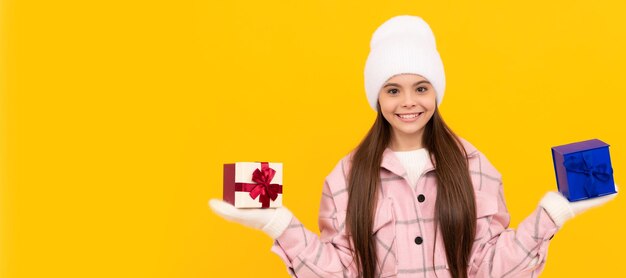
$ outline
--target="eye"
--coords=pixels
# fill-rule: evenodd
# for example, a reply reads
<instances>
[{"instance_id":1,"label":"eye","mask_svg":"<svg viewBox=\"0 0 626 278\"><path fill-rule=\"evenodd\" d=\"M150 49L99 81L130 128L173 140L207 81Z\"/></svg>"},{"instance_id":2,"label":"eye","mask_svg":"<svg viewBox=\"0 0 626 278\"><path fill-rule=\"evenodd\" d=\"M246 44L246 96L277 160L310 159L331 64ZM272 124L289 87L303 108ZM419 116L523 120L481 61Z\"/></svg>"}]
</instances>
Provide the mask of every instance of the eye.
<instances>
[{"instance_id":1,"label":"eye","mask_svg":"<svg viewBox=\"0 0 626 278\"><path fill-rule=\"evenodd\" d=\"M391 89L387 91L389 94L394 95L398 93L398 90L396 89Z\"/></svg>"},{"instance_id":2,"label":"eye","mask_svg":"<svg viewBox=\"0 0 626 278\"><path fill-rule=\"evenodd\" d=\"M421 86L423 87L419 87L418 86L417 91L421 93L423 92L425 92L429 89L427 87Z\"/></svg>"}]
</instances>

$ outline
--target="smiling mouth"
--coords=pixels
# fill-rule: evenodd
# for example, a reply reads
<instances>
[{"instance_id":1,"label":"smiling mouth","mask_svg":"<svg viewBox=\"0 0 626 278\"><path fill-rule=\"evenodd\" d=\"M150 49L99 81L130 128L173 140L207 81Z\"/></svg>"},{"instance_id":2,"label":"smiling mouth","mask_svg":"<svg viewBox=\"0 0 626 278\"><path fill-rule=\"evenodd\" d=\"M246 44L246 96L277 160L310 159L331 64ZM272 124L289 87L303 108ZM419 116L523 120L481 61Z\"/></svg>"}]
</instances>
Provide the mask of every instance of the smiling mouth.
<instances>
[{"instance_id":1,"label":"smiling mouth","mask_svg":"<svg viewBox=\"0 0 626 278\"><path fill-rule=\"evenodd\" d=\"M394 114L397 116L403 119L412 119L417 117L424 113L425 112L418 112L420 113L403 114Z\"/></svg>"}]
</instances>

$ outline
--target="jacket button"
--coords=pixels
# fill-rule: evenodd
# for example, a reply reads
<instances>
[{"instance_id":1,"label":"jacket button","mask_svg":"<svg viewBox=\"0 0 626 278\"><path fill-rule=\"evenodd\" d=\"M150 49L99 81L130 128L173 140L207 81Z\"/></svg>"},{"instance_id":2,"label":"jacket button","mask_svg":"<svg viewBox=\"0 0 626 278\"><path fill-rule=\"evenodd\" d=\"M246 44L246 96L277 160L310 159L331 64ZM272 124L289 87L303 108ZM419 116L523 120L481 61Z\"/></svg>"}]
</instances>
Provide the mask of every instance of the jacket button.
<instances>
[{"instance_id":1,"label":"jacket button","mask_svg":"<svg viewBox=\"0 0 626 278\"><path fill-rule=\"evenodd\" d=\"M425 196L423 194L419 194L421 195L418 195L417 199L420 203L425 201Z\"/></svg>"},{"instance_id":2,"label":"jacket button","mask_svg":"<svg viewBox=\"0 0 626 278\"><path fill-rule=\"evenodd\" d=\"M423 240L422 237L418 236L415 238L415 243L418 245L422 244Z\"/></svg>"}]
</instances>

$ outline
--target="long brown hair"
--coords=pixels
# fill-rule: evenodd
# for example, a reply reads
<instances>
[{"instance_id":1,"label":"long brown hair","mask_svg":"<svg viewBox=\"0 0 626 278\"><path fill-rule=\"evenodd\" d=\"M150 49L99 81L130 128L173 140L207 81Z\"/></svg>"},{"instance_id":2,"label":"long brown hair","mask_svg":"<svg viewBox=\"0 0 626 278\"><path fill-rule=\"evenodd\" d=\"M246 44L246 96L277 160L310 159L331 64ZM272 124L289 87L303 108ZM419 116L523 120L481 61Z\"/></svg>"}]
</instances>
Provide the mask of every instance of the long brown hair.
<instances>
[{"instance_id":1,"label":"long brown hair","mask_svg":"<svg viewBox=\"0 0 626 278\"><path fill-rule=\"evenodd\" d=\"M445 123L436 108L434 114L426 125L424 132L423 145L434 157L435 172L437 181L437 193L435 209L435 223L441 230L450 272L453 277L466 277L470 253L475 235L476 213L474 193L468 168L465 151L459 139ZM383 116L378 103L377 112L377 117L373 125L365 137L355 150L352 159L348 182L349 199L347 209L346 226L352 238L354 258L358 268L359 276L366 278L374 277L377 262L375 241L372 240L376 204L380 183L380 169L383 153L391 139L391 126Z\"/></svg>"}]
</instances>

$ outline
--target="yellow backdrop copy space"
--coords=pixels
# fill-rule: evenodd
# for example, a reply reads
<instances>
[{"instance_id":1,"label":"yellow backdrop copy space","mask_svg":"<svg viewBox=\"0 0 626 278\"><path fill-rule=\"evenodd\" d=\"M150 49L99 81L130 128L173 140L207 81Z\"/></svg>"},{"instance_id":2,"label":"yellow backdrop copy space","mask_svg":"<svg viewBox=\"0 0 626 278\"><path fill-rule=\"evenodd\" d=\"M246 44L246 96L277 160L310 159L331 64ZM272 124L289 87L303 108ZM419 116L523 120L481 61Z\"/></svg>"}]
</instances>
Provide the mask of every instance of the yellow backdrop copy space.
<instances>
[{"instance_id":1,"label":"yellow backdrop copy space","mask_svg":"<svg viewBox=\"0 0 626 278\"><path fill-rule=\"evenodd\" d=\"M317 215L323 180L340 158L357 145L375 118L364 97L363 70L372 31L386 19L399 14L421 15L432 26L445 67L448 87L440 110L453 129L483 151L504 177L505 193L514 226L530 214L545 191L557 189L549 147L596 137L610 144L616 182L626 184L626 141L624 131L626 22L623 2L537 1L508 3L501 1L110 1L2 1L2 89L2 166L2 230L1 277L288 277L284 264L269 250L272 243L264 234L220 219L207 208L208 198L222 198L222 163L265 160L284 163L285 204L310 229L317 232ZM543 277L612 277L626 274L621 252L626 249L624 215L626 206L623 196L568 222L552 241Z\"/></svg>"}]
</instances>

